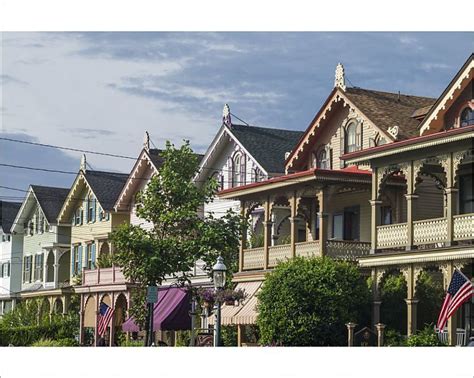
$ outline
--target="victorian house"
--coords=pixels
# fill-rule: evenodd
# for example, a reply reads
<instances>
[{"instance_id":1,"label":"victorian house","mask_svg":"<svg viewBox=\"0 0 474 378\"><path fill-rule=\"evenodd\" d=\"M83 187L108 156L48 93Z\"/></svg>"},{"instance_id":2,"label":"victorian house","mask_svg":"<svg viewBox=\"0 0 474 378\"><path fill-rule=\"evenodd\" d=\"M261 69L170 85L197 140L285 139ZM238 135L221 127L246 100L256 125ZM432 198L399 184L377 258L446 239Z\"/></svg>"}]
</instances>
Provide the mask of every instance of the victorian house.
<instances>
[{"instance_id":1,"label":"victorian house","mask_svg":"<svg viewBox=\"0 0 474 378\"><path fill-rule=\"evenodd\" d=\"M14 246L18 261L15 263L20 263L21 269L11 269L12 279L21 281L21 290L20 295L22 300L40 299L40 313L66 313L69 308L71 289L69 270L70 258L70 226L57 223L57 217L61 206L68 194L68 189L35 185L31 185L11 227L11 235L15 237L22 237L22 248Z\"/></svg>"},{"instance_id":2,"label":"victorian house","mask_svg":"<svg viewBox=\"0 0 474 378\"><path fill-rule=\"evenodd\" d=\"M199 168L199 172L195 178L196 185L200 186L211 177L217 179L220 191L262 181L272 177L280 176L285 173L285 159L299 139L303 133L299 131L259 127L246 124L233 123L229 106L225 104L223 112L223 122L201 161ZM212 202L204 205L204 214L212 213L216 217L222 217L229 208L238 212L240 207L239 201L220 198L216 196Z\"/></svg>"},{"instance_id":3,"label":"victorian house","mask_svg":"<svg viewBox=\"0 0 474 378\"><path fill-rule=\"evenodd\" d=\"M389 145L400 140L406 140L418 135L421 122L437 99L351 87L346 86L343 67L340 63L336 69L334 88L303 134L295 144L288 148L284 175L234 188L223 189L219 194L219 199L239 201L242 216L252 218L250 229L245 233L240 247L239 271L234 277L235 282L249 294L241 307L223 308L223 323L238 325L239 343L242 342L243 326L255 323L256 315L257 293L266 273L276 266L278 262L296 256L325 256L357 262L360 257L369 255L371 248L371 204L372 173L369 166L349 164L340 157L346 154L366 150L376 146ZM383 208L383 223L391 222L394 215L390 208ZM395 191L401 185L396 179L391 184ZM398 205L401 212L406 212L406 206L401 201ZM425 212L431 214L437 209L426 207ZM258 218L250 215L259 212Z\"/></svg>"},{"instance_id":4,"label":"victorian house","mask_svg":"<svg viewBox=\"0 0 474 378\"><path fill-rule=\"evenodd\" d=\"M0 201L0 317L14 308L17 299L21 288L21 275L23 240L23 234L12 233L11 228L22 203Z\"/></svg>"},{"instance_id":5,"label":"victorian house","mask_svg":"<svg viewBox=\"0 0 474 378\"><path fill-rule=\"evenodd\" d=\"M371 270L373 279L373 318L375 323L384 321L380 311L383 304L379 293L387 275L399 272L403 274L407 283L406 305L407 333L412 334L421 324L417 324L418 288L420 276L422 272L441 278L446 289L456 268L473 281L474 251L473 144L474 140L474 55L471 55L438 99L430 107L414 112L413 117L421 120L412 139L404 140L400 137L393 143L360 151L350 151L342 157L346 164L370 167L373 173L370 203L371 218L370 229L371 245L370 254L359 257L360 268ZM465 303L448 322L448 340L451 345L465 344L467 337L474 335L474 297L470 303Z\"/></svg>"},{"instance_id":6,"label":"victorian house","mask_svg":"<svg viewBox=\"0 0 474 378\"><path fill-rule=\"evenodd\" d=\"M115 328L114 321L124 318L128 300L127 294L129 285L125 281L120 269L113 265L110 257L113 252L113 247L109 237L111 232L123 223L129 223L130 213L115 211L114 206L129 175L119 173L98 171L86 169L86 156L82 156L80 169L72 186L63 202L57 217L59 225L63 225L71 228L71 235L68 247L71 251L70 263L67 270L71 280L75 293L80 294L80 343L98 341L97 325L99 308L101 301L115 309L114 318L111 323L111 329ZM111 331L109 339L113 346L114 332Z\"/></svg>"}]
</instances>

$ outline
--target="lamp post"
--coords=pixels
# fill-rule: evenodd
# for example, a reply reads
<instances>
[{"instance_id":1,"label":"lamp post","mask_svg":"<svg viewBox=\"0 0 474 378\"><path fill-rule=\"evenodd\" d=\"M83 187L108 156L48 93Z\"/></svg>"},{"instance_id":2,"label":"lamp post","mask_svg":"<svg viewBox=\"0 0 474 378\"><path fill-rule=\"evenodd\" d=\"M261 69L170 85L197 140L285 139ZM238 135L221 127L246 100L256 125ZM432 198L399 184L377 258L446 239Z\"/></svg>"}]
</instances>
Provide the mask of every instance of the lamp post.
<instances>
[{"instance_id":1,"label":"lamp post","mask_svg":"<svg viewBox=\"0 0 474 378\"><path fill-rule=\"evenodd\" d=\"M223 257L219 256L216 263L213 267L213 278L214 286L216 294L220 291L225 287L226 275L227 269L223 262ZM218 295L216 295L216 316L214 338L214 347L220 346L221 326L221 303L220 299Z\"/></svg>"}]
</instances>

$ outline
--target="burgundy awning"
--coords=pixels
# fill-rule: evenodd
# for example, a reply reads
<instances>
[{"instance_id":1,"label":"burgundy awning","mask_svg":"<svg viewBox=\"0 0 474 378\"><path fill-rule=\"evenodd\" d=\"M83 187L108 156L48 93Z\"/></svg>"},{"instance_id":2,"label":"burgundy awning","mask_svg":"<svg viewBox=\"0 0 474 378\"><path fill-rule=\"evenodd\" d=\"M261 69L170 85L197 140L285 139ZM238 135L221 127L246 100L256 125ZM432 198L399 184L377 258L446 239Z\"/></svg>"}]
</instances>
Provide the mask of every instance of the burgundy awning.
<instances>
[{"instance_id":1,"label":"burgundy awning","mask_svg":"<svg viewBox=\"0 0 474 378\"><path fill-rule=\"evenodd\" d=\"M154 319L153 326L154 330L186 330L191 329L191 319L189 313L191 308L190 301L190 294L186 289L173 287L167 288L160 288L158 294L158 301L154 306ZM128 318L122 325L122 330L126 332L137 332L140 330L138 325L135 323L133 318Z\"/></svg>"}]
</instances>

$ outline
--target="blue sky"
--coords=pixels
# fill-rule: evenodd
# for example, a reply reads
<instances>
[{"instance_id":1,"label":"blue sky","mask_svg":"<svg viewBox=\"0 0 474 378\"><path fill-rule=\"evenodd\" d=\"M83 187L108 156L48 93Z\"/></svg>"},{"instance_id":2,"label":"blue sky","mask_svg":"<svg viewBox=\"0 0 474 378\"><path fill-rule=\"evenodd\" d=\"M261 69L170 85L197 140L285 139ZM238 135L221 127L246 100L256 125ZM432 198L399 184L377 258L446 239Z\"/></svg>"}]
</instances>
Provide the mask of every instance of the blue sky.
<instances>
[{"instance_id":1,"label":"blue sky","mask_svg":"<svg viewBox=\"0 0 474 378\"><path fill-rule=\"evenodd\" d=\"M188 138L197 152L204 152L220 126L223 103L228 102L233 113L253 125L300 130L305 129L332 89L335 65L342 61L349 82L358 87L437 97L474 49L474 33L247 33L2 33L1 101L1 120L0 135L14 138L132 156L136 156L141 148L144 131L148 130L155 144L161 148L167 139L177 143ZM81 154L46 149L0 141L0 163L77 171ZM1 185L26 189L30 183L68 187L74 179L73 175L50 174L0 167ZM94 169L107 169L128 172L134 161L89 155L87 160ZM21 192L6 191L0 188L1 196L22 196Z\"/></svg>"}]
</instances>

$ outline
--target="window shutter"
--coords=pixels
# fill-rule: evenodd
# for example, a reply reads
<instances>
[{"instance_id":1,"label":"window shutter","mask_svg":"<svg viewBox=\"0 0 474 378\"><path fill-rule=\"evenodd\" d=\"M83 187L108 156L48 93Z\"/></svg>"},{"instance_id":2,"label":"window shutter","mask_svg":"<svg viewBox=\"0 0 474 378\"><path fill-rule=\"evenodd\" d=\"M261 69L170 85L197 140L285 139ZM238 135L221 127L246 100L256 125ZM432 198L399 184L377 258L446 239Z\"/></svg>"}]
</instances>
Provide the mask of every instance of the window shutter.
<instances>
[{"instance_id":1,"label":"window shutter","mask_svg":"<svg viewBox=\"0 0 474 378\"><path fill-rule=\"evenodd\" d=\"M91 262L92 260L91 267L93 269L95 269L96 265L95 263L96 261L96 245L94 242L91 246Z\"/></svg>"},{"instance_id":2,"label":"window shutter","mask_svg":"<svg viewBox=\"0 0 474 378\"><path fill-rule=\"evenodd\" d=\"M0 277L3 277L4 275L4 265L6 264L2 264L0 270Z\"/></svg>"},{"instance_id":3,"label":"window shutter","mask_svg":"<svg viewBox=\"0 0 474 378\"><path fill-rule=\"evenodd\" d=\"M84 212L81 208L80 211L80 222L81 226L83 224L84 216Z\"/></svg>"},{"instance_id":4,"label":"window shutter","mask_svg":"<svg viewBox=\"0 0 474 378\"><path fill-rule=\"evenodd\" d=\"M29 282L33 281L32 280L33 266L33 257L31 256L29 256L29 268L30 266L29 273Z\"/></svg>"},{"instance_id":5,"label":"window shutter","mask_svg":"<svg viewBox=\"0 0 474 378\"><path fill-rule=\"evenodd\" d=\"M78 272L79 274L82 270L82 245L79 245L78 248Z\"/></svg>"},{"instance_id":6,"label":"window shutter","mask_svg":"<svg viewBox=\"0 0 474 378\"><path fill-rule=\"evenodd\" d=\"M89 205L89 198L87 198L87 199L83 205L84 208L85 206L84 217L84 223L87 223L88 221Z\"/></svg>"},{"instance_id":7,"label":"window shutter","mask_svg":"<svg viewBox=\"0 0 474 378\"><path fill-rule=\"evenodd\" d=\"M70 257L71 266L70 271L70 273L72 277L75 273L74 269L75 261L75 249L76 247L74 246L71 251Z\"/></svg>"},{"instance_id":8,"label":"window shutter","mask_svg":"<svg viewBox=\"0 0 474 378\"><path fill-rule=\"evenodd\" d=\"M362 122L360 122L357 124L356 131L356 146L357 150L363 149L362 148Z\"/></svg>"},{"instance_id":9,"label":"window shutter","mask_svg":"<svg viewBox=\"0 0 474 378\"><path fill-rule=\"evenodd\" d=\"M96 220L96 200L95 197L92 201L92 220L90 221L95 222Z\"/></svg>"},{"instance_id":10,"label":"window shutter","mask_svg":"<svg viewBox=\"0 0 474 378\"><path fill-rule=\"evenodd\" d=\"M341 126L340 129L340 156L342 156L344 154L345 150L345 131L344 127ZM344 161L341 159L339 159L340 163L340 168L343 168L344 166Z\"/></svg>"},{"instance_id":11,"label":"window shutter","mask_svg":"<svg viewBox=\"0 0 474 378\"><path fill-rule=\"evenodd\" d=\"M10 264L10 260L7 264L7 276L10 277L10 271L11 267Z\"/></svg>"}]
</instances>

